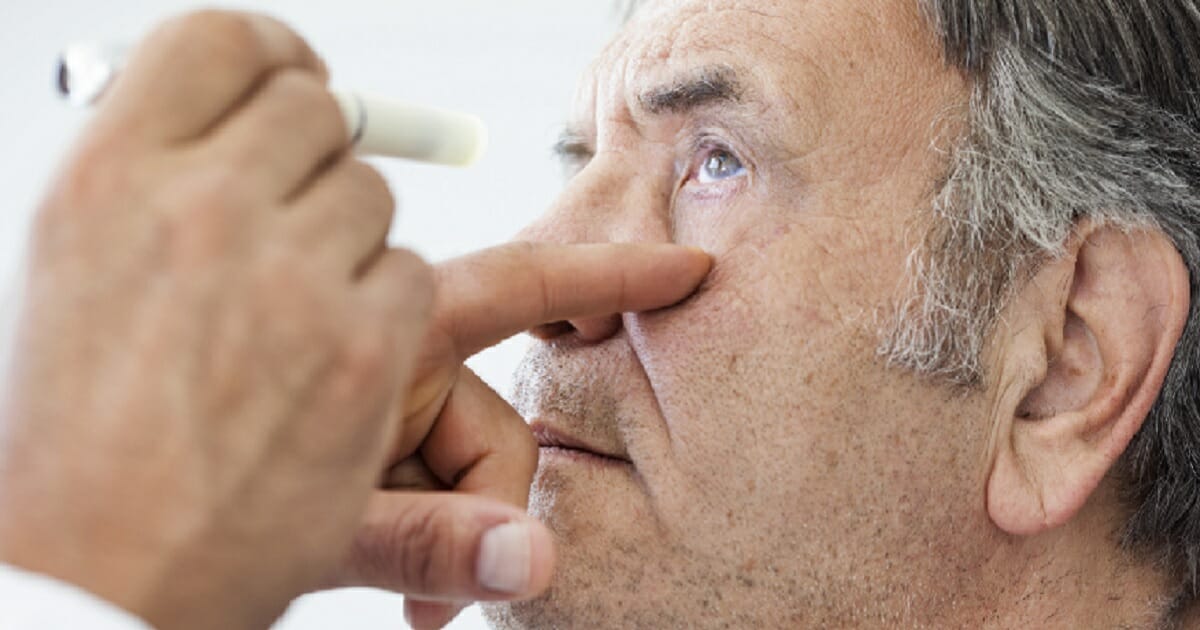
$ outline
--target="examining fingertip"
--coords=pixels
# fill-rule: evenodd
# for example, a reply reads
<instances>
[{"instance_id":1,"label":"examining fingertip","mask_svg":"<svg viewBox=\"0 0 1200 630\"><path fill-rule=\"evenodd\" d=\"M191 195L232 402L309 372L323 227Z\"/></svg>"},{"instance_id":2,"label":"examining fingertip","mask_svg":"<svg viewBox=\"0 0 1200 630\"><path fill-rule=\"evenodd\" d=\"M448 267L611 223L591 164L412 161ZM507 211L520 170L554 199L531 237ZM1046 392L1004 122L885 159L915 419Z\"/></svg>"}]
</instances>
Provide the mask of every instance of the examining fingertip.
<instances>
[{"instance_id":1,"label":"examining fingertip","mask_svg":"<svg viewBox=\"0 0 1200 630\"><path fill-rule=\"evenodd\" d=\"M698 258L702 258L706 272L711 269L715 262L714 256L710 253L700 248L692 246L686 248Z\"/></svg>"}]
</instances>

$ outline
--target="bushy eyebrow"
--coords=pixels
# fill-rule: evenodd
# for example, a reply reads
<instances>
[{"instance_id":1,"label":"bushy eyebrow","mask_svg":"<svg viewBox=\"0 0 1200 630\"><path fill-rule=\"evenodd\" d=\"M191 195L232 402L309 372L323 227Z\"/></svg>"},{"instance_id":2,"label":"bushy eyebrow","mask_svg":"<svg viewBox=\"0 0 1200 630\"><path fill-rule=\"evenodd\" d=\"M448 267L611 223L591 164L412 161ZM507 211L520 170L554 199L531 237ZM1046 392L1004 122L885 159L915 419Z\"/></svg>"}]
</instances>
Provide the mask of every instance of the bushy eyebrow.
<instances>
[{"instance_id":1,"label":"bushy eyebrow","mask_svg":"<svg viewBox=\"0 0 1200 630\"><path fill-rule=\"evenodd\" d=\"M649 115L677 114L687 114L699 109L717 104L738 104L743 101L745 89L735 70L728 66L716 65L701 68L673 81L648 89L640 94L637 99L638 105ZM595 153L587 136L574 127L568 127L560 136L553 146L553 152L563 164L585 164Z\"/></svg>"}]
</instances>

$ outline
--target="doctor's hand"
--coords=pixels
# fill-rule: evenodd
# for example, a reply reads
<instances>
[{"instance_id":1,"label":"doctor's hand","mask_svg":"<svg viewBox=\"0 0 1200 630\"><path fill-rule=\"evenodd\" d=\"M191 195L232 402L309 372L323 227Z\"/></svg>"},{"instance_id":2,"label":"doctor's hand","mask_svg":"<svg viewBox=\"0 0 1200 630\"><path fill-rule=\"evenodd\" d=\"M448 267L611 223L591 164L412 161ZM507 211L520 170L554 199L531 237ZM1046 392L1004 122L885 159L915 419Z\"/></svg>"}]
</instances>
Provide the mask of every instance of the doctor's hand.
<instances>
[{"instance_id":1,"label":"doctor's hand","mask_svg":"<svg viewBox=\"0 0 1200 630\"><path fill-rule=\"evenodd\" d=\"M409 382L432 304L432 271L412 254L385 248L394 202L381 176L345 151L349 139L340 111L327 89L325 67L302 40L282 24L263 17L224 12L201 12L171 21L149 36L114 83L38 211L13 362L0 416L0 560L77 584L167 630L182 628L266 628L294 596L316 587L346 554L394 438L402 384Z\"/></svg>"},{"instance_id":2,"label":"doctor's hand","mask_svg":"<svg viewBox=\"0 0 1200 630\"><path fill-rule=\"evenodd\" d=\"M701 251L672 245L638 244L567 245L516 243L473 254L435 267L435 302L432 319L403 408L386 470L337 584L375 586L407 594L406 615L417 628L439 627L450 621L466 601L526 599L538 595L549 585L554 559L553 545L547 528L524 513L537 463L537 445L522 417L463 364L468 357L519 332L572 319L610 316L671 306L691 294L708 273L712 259Z\"/></svg>"}]
</instances>

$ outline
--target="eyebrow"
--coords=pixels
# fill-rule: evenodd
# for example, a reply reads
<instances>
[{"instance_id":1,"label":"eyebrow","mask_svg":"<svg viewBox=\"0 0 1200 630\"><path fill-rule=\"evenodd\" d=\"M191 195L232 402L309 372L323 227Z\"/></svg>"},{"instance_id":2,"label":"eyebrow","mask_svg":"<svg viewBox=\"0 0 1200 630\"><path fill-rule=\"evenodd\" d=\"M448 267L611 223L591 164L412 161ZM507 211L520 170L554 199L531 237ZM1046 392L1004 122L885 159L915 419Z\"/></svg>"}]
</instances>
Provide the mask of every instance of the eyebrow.
<instances>
[{"instance_id":1,"label":"eyebrow","mask_svg":"<svg viewBox=\"0 0 1200 630\"><path fill-rule=\"evenodd\" d=\"M680 114L714 104L741 102L744 91L733 69L726 66L712 66L704 68L692 75L666 85L649 89L637 98L640 104L650 114Z\"/></svg>"},{"instance_id":2,"label":"eyebrow","mask_svg":"<svg viewBox=\"0 0 1200 630\"><path fill-rule=\"evenodd\" d=\"M675 114L686 114L702 108L718 104L736 104L742 102L745 90L735 71L729 66L718 65L705 67L672 82L646 90L636 100L644 110L652 115ZM553 145L552 151L564 164L586 162L593 155L593 150L585 134L574 128L568 127Z\"/></svg>"}]
</instances>

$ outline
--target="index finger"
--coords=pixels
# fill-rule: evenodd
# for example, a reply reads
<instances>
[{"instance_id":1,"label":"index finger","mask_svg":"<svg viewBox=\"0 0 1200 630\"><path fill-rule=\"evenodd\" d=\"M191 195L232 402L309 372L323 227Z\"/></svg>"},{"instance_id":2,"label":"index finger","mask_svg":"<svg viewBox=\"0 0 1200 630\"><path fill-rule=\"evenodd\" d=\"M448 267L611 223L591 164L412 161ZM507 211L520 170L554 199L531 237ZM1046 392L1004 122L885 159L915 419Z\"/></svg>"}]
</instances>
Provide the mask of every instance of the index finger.
<instances>
[{"instance_id":1,"label":"index finger","mask_svg":"<svg viewBox=\"0 0 1200 630\"><path fill-rule=\"evenodd\" d=\"M303 39L283 23L263 15L205 9L172 19L156 29L135 50L127 66L115 80L101 107L100 116L136 135L156 142L172 142L200 136L245 98L271 71L286 67L312 71L322 82L328 78L325 66Z\"/></svg>"},{"instance_id":2,"label":"index finger","mask_svg":"<svg viewBox=\"0 0 1200 630\"><path fill-rule=\"evenodd\" d=\"M437 293L432 324L450 338L460 360L520 332L542 324L576 318L652 310L674 304L691 295L711 269L712 257L698 249L668 244L633 243L568 245L544 243L511 243L449 261L435 268Z\"/></svg>"}]
</instances>

